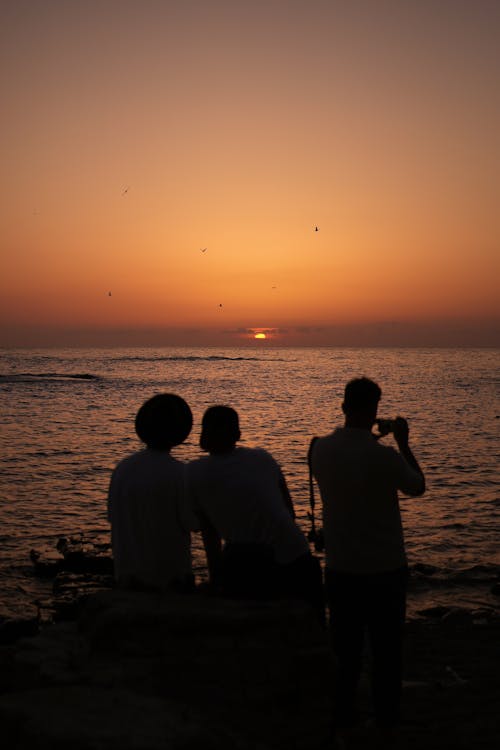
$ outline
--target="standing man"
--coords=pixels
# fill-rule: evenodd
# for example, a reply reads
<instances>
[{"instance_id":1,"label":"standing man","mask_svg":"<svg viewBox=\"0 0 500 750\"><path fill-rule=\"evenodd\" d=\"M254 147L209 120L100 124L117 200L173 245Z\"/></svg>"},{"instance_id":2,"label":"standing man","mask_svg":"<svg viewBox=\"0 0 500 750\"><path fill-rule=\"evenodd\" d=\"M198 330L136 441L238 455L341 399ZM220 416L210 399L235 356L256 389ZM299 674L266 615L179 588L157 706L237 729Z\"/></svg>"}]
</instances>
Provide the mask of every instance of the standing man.
<instances>
[{"instance_id":1,"label":"standing man","mask_svg":"<svg viewBox=\"0 0 500 750\"><path fill-rule=\"evenodd\" d=\"M342 406L346 423L326 436L313 441L310 451L311 468L319 485L323 506L327 592L333 648L339 663L333 719L336 732L355 727L357 722L356 694L361 671L364 638L366 633L371 654L373 700L376 724L382 735L390 736L400 717L402 632L405 616L408 571L397 491L412 496L421 496L425 490L424 476L409 446L409 430L407 421L399 417L387 424L379 423L379 436L372 433L382 392L376 383L364 377L348 382ZM392 431L399 451L378 442L378 438Z\"/></svg>"}]
</instances>

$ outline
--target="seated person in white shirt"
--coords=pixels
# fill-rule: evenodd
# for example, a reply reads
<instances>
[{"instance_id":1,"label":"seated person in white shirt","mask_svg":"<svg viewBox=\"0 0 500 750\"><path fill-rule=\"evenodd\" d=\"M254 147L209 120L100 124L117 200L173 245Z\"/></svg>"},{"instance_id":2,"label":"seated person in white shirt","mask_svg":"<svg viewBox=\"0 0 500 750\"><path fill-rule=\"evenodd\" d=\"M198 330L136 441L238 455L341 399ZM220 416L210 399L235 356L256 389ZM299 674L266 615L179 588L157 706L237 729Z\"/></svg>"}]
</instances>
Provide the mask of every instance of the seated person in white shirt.
<instances>
[{"instance_id":1,"label":"seated person in white shirt","mask_svg":"<svg viewBox=\"0 0 500 750\"><path fill-rule=\"evenodd\" d=\"M191 562L190 529L193 525L185 495L185 464L170 456L170 450L184 441L192 429L192 413L187 403L179 396L172 394L159 394L146 401L138 411L135 421L136 433L145 444L144 448L122 460L112 473L108 498L108 518L111 524L112 546L116 579L119 586L127 588L190 591L194 585Z\"/></svg>"},{"instance_id":2,"label":"seated person in white shirt","mask_svg":"<svg viewBox=\"0 0 500 750\"><path fill-rule=\"evenodd\" d=\"M322 610L322 591L321 572L318 560L311 555L306 538L294 521L295 515L291 498L281 469L272 456L263 449L236 446L240 436L238 413L228 406L215 406L208 409L203 416L200 445L209 455L188 463L188 487L194 512L200 521L211 581L217 590L226 595L238 598L275 598L281 596L306 599Z\"/></svg>"}]
</instances>

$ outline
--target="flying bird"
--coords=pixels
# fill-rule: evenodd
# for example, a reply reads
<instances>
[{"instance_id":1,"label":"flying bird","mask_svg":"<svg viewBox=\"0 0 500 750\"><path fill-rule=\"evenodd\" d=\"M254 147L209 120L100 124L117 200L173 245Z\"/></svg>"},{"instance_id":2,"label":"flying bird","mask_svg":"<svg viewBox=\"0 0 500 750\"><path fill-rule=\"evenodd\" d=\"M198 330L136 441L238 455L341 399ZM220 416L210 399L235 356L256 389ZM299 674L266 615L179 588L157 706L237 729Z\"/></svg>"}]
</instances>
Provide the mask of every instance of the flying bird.
<instances>
[{"instance_id":1,"label":"flying bird","mask_svg":"<svg viewBox=\"0 0 500 750\"><path fill-rule=\"evenodd\" d=\"M108 294L109 297L113 296L112 295L111 291L109 291Z\"/></svg>"},{"instance_id":2,"label":"flying bird","mask_svg":"<svg viewBox=\"0 0 500 750\"><path fill-rule=\"evenodd\" d=\"M127 194L129 190L129 186L128 186L122 191L121 195L123 196Z\"/></svg>"},{"instance_id":3,"label":"flying bird","mask_svg":"<svg viewBox=\"0 0 500 750\"><path fill-rule=\"evenodd\" d=\"M199 250L203 253L205 253L207 250L206 246L205 248Z\"/></svg>"},{"instance_id":4,"label":"flying bird","mask_svg":"<svg viewBox=\"0 0 500 750\"><path fill-rule=\"evenodd\" d=\"M317 226L316 225L314 231L317 232L319 231L319 227Z\"/></svg>"}]
</instances>

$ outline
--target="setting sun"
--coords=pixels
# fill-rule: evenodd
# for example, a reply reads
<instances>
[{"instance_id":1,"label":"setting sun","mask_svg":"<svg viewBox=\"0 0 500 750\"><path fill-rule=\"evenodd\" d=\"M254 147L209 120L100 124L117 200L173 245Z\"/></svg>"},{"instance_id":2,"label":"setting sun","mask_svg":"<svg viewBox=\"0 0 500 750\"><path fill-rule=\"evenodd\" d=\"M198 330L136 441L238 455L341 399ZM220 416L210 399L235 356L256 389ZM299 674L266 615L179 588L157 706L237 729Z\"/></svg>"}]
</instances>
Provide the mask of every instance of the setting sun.
<instances>
[{"instance_id":1,"label":"setting sun","mask_svg":"<svg viewBox=\"0 0 500 750\"><path fill-rule=\"evenodd\" d=\"M257 332L259 333L255 333L254 338L257 339L266 339L266 334L262 332Z\"/></svg>"}]
</instances>

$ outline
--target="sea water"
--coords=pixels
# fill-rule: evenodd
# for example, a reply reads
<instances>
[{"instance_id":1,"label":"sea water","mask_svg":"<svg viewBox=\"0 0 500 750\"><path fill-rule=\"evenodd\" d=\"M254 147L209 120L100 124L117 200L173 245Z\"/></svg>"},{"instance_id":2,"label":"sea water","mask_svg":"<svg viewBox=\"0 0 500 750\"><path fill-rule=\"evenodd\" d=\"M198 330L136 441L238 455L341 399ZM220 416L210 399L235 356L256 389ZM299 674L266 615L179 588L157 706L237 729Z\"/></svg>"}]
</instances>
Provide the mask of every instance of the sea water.
<instances>
[{"instance_id":1,"label":"sea water","mask_svg":"<svg viewBox=\"0 0 500 750\"><path fill-rule=\"evenodd\" d=\"M498 401L500 349L405 349L273 348L261 341L255 348L224 349L218 348L0 350L1 455L0 460L0 612L17 613L38 594L42 584L33 577L29 561L29 549L54 544L58 537L82 532L110 540L106 514L106 497L111 471L118 461L141 446L134 432L134 416L140 404L157 392L179 393L192 407L195 425L186 443L172 451L176 457L186 461L201 454L198 444L202 414L210 404L227 404L239 411L243 444L267 448L284 470L296 508L298 524L308 533L309 492L306 453L312 436L326 434L342 422L341 403L345 382L363 374L379 382L383 393L378 416L390 418L401 414L410 423L410 443L426 475L427 491L423 497L400 501L410 566L433 565L437 570L426 581L435 601L445 589L458 604L492 606L491 585L499 576L498 476L500 409ZM193 553L197 580L206 577L205 559L199 534L193 534Z\"/></svg>"}]
</instances>

